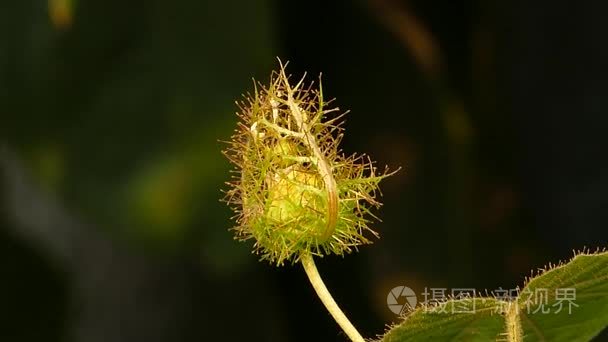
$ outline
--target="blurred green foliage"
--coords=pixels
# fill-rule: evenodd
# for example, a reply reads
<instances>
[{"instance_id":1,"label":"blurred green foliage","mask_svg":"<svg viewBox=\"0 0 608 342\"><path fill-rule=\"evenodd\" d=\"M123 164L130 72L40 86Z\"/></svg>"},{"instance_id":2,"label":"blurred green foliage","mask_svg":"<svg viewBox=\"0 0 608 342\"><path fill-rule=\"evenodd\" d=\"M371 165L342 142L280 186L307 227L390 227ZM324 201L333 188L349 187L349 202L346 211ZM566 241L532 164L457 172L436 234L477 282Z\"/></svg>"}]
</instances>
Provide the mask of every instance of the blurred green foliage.
<instances>
[{"instance_id":1,"label":"blurred green foliage","mask_svg":"<svg viewBox=\"0 0 608 342\"><path fill-rule=\"evenodd\" d=\"M225 264L230 251L243 251L238 248L223 248L230 240L225 233L229 212L218 202L220 186L227 178L228 165L220 153L222 146L218 139L226 139L235 121L233 101L245 90L251 87L250 77L266 74L275 61L272 20L273 9L268 2L142 2L78 2L50 0L48 10L44 3L23 1L4 6L0 20L7 26L0 48L4 114L3 140L21 156L41 186L65 199L68 207L81 218L124 238L155 248L170 249L222 249L222 257L211 264Z\"/></svg>"}]
</instances>

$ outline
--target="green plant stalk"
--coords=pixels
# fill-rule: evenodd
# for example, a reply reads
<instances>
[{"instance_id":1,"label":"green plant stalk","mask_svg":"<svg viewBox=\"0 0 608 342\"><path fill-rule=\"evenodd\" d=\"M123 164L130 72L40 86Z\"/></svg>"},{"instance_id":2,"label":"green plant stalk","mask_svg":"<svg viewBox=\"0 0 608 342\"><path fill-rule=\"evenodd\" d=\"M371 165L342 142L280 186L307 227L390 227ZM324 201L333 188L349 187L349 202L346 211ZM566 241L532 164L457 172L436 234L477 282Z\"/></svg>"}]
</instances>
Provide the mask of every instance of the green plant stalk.
<instances>
[{"instance_id":1,"label":"green plant stalk","mask_svg":"<svg viewBox=\"0 0 608 342\"><path fill-rule=\"evenodd\" d=\"M523 333L519 313L520 309L517 302L509 302L507 307L507 311L505 317L506 335L508 342L523 342Z\"/></svg>"},{"instance_id":2,"label":"green plant stalk","mask_svg":"<svg viewBox=\"0 0 608 342\"><path fill-rule=\"evenodd\" d=\"M318 271L312 255L308 253L301 255L300 259L304 269L315 291L331 315L346 334L353 342L364 342L365 340L346 316L335 301L324 283Z\"/></svg>"}]
</instances>

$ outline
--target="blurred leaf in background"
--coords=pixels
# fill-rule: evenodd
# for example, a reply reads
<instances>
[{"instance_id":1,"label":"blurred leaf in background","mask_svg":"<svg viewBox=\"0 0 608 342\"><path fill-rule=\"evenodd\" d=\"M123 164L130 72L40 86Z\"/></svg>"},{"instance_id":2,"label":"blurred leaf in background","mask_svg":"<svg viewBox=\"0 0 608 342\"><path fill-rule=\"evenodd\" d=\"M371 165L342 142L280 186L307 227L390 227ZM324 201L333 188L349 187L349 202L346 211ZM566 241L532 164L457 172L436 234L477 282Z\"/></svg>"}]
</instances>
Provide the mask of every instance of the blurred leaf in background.
<instances>
[{"instance_id":1,"label":"blurred leaf in background","mask_svg":"<svg viewBox=\"0 0 608 342\"><path fill-rule=\"evenodd\" d=\"M49 0L47 9L42 3L26 1L12 4L0 15L7 28L2 44L2 85L5 95L3 111L10 114L5 121L3 139L21 157L40 184L66 201L68 208L80 213L82 218L118 236L154 248L197 251L202 248L205 258L214 258L213 249L223 250L221 258L206 261L219 268L228 266L247 254L238 248L229 248L236 253L232 258L222 246L232 242L225 230L228 212L216 201L229 167L220 154L221 145L218 141L234 122L234 99L251 86L250 77L262 75L273 65L276 53L272 36L272 7L266 2L211 3L190 1L80 2L69 0Z\"/></svg>"}]
</instances>

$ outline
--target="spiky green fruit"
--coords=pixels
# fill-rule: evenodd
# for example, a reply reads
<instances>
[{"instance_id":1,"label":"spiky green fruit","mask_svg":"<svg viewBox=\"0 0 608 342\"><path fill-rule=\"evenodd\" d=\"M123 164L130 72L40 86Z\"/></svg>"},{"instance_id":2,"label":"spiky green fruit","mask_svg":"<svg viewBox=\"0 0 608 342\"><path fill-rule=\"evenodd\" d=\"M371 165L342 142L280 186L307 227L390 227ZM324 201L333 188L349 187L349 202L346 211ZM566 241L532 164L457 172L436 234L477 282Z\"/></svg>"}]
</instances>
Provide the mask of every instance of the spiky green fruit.
<instances>
[{"instance_id":1,"label":"spiky green fruit","mask_svg":"<svg viewBox=\"0 0 608 342\"><path fill-rule=\"evenodd\" d=\"M379 181L390 175L386 170L378 175L376 168L368 157L357 155L345 156L338 147L343 134L342 122L343 113L327 118L330 113L338 112L338 108L328 109L322 93L322 87L304 86L304 77L295 85L291 86L282 64L281 70L272 73L269 87L257 84L253 95L238 103L240 122L225 154L236 166L236 174L224 199L235 209L238 226L234 228L237 238L242 240L255 239L255 252L260 253L263 258L280 265L287 260L298 261L302 253L321 255L331 254L344 255L362 244L370 243L369 235L378 236L369 226L370 208L382 205L376 199Z\"/></svg>"}]
</instances>

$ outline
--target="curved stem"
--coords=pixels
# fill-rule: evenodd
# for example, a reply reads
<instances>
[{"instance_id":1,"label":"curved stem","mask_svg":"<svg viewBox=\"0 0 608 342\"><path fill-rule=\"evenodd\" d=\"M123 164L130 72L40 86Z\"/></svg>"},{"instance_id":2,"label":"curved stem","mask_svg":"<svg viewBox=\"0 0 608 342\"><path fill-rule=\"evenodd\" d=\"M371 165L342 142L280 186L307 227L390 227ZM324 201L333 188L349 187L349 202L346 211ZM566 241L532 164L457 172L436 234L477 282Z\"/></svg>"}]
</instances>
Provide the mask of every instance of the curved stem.
<instances>
[{"instance_id":1,"label":"curved stem","mask_svg":"<svg viewBox=\"0 0 608 342\"><path fill-rule=\"evenodd\" d=\"M296 102L294 98L294 94L302 84L304 76L295 87L291 87L283 65L281 63L281 75L287 94L287 104L294 119L303 137L303 141L310 149L312 153L317 160L317 168L326 188L327 192L328 207L327 214L327 225L325 230L320 237L320 241L326 241L334 233L338 217L338 194L337 185L332 173L332 171L324 155L320 149L310 129L309 124L305 118L305 115Z\"/></svg>"},{"instance_id":2,"label":"curved stem","mask_svg":"<svg viewBox=\"0 0 608 342\"><path fill-rule=\"evenodd\" d=\"M318 296L334 319L350 339L354 342L364 342L364 338L359 333L336 303L324 283L315 265L312 255L307 253L302 255L300 259L304 269L310 281Z\"/></svg>"}]
</instances>

